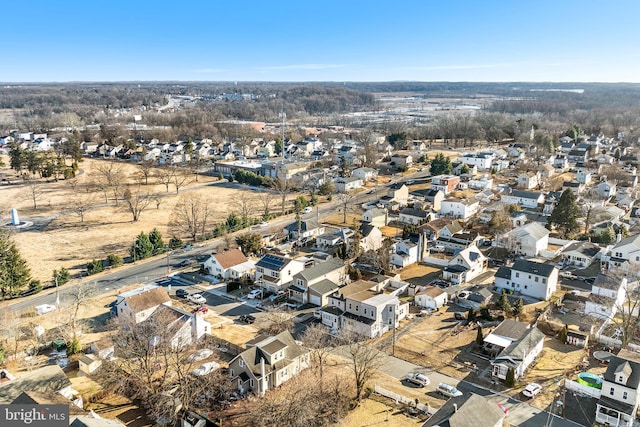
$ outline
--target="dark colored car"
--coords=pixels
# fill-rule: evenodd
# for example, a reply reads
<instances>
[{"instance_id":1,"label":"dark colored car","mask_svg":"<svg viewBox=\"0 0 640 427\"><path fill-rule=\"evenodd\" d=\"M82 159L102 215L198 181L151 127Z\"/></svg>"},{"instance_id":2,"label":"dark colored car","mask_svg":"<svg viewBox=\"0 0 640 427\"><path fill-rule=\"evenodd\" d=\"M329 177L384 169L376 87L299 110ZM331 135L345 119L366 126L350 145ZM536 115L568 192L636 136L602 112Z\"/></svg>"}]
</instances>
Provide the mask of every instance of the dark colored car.
<instances>
[{"instance_id":1,"label":"dark colored car","mask_svg":"<svg viewBox=\"0 0 640 427\"><path fill-rule=\"evenodd\" d=\"M209 310L207 306L201 306L191 311L192 314L199 313L205 314L208 313L208 309Z\"/></svg>"},{"instance_id":2,"label":"dark colored car","mask_svg":"<svg viewBox=\"0 0 640 427\"><path fill-rule=\"evenodd\" d=\"M250 324L252 324L254 323L256 319L254 316L250 315L242 315L240 316L239 317L239 321Z\"/></svg>"},{"instance_id":3,"label":"dark colored car","mask_svg":"<svg viewBox=\"0 0 640 427\"><path fill-rule=\"evenodd\" d=\"M186 298L189 296L189 292L183 289L177 289L176 292L176 296L182 298Z\"/></svg>"}]
</instances>

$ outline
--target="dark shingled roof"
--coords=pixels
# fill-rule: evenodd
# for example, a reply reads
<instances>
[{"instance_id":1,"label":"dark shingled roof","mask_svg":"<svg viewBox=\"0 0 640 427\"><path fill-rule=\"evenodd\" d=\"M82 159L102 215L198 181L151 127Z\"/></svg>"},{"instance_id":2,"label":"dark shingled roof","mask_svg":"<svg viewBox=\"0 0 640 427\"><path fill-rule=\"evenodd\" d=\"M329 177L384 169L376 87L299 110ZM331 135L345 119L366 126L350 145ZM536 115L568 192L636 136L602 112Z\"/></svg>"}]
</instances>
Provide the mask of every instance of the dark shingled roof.
<instances>
[{"instance_id":1,"label":"dark shingled roof","mask_svg":"<svg viewBox=\"0 0 640 427\"><path fill-rule=\"evenodd\" d=\"M615 356L611 356L607 369L604 375L604 380L614 383L621 384L615 381L616 373L618 372L625 371L630 374L628 378L627 383L622 385L632 389L637 390L640 383L640 363Z\"/></svg>"},{"instance_id":2,"label":"dark shingled roof","mask_svg":"<svg viewBox=\"0 0 640 427\"><path fill-rule=\"evenodd\" d=\"M548 277L551 275L555 268L552 264L545 264L523 259L517 259L511 268L514 270L534 274L540 276Z\"/></svg>"},{"instance_id":3,"label":"dark shingled roof","mask_svg":"<svg viewBox=\"0 0 640 427\"><path fill-rule=\"evenodd\" d=\"M500 266L495 275L496 278L510 279L511 277L511 268L509 267L504 266Z\"/></svg>"}]
</instances>

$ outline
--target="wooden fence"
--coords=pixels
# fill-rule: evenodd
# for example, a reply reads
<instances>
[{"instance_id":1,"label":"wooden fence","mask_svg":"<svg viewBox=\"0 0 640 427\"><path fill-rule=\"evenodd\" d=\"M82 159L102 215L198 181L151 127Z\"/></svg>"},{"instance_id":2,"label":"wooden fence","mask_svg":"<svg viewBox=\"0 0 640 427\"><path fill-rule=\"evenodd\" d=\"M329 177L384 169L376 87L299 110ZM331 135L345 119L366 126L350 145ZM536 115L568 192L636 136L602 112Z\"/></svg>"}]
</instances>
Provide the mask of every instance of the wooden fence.
<instances>
[{"instance_id":1,"label":"wooden fence","mask_svg":"<svg viewBox=\"0 0 640 427\"><path fill-rule=\"evenodd\" d=\"M385 389L377 385L374 385L374 392L385 397L393 400L397 402L409 405L415 405L415 400ZM431 415L436 412L433 407L432 409L429 405L425 405L421 403L416 404L416 409L427 415Z\"/></svg>"}]
</instances>

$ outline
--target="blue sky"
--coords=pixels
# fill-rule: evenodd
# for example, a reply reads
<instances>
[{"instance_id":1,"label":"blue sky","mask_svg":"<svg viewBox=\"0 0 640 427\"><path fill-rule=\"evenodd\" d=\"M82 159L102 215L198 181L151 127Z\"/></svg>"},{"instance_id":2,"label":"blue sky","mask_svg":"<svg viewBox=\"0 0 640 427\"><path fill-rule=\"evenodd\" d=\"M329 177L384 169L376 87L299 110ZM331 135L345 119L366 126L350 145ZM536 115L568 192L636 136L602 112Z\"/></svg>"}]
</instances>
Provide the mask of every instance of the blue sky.
<instances>
[{"instance_id":1,"label":"blue sky","mask_svg":"<svg viewBox=\"0 0 640 427\"><path fill-rule=\"evenodd\" d=\"M503 81L640 82L640 2L636 0L603 1L589 0L521 0L397 1L323 0L277 1L218 0L169 2L157 1L103 1L9 0L2 5L3 25L0 42L3 64L0 68L0 82L101 81L195 80L228 81Z\"/></svg>"}]
</instances>

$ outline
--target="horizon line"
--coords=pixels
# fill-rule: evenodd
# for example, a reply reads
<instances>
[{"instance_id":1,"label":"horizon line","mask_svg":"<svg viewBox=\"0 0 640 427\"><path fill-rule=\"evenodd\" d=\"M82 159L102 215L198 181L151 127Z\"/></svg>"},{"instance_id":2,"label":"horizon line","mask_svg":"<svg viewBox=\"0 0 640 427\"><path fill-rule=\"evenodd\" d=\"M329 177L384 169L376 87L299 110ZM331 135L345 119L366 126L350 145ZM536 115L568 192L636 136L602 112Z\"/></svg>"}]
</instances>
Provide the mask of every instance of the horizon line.
<instances>
[{"instance_id":1,"label":"horizon line","mask_svg":"<svg viewBox=\"0 0 640 427\"><path fill-rule=\"evenodd\" d=\"M263 83L291 83L296 84L314 83L351 84L382 83L464 83L487 84L593 84L640 84L640 81L636 82L630 81L545 81L524 80L486 81L480 80L476 81L472 80L369 80L365 81L347 80L190 80L169 79L165 80L79 80L59 81L55 80L51 81L0 81L0 85L5 86L19 85L56 84L103 84L144 83L223 83L236 85L240 84Z\"/></svg>"}]
</instances>

